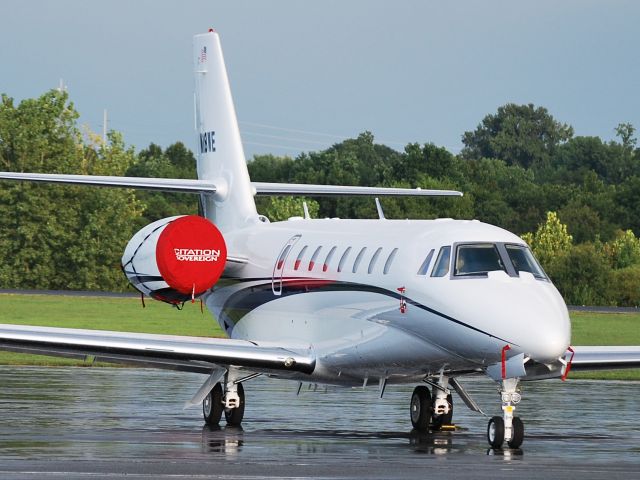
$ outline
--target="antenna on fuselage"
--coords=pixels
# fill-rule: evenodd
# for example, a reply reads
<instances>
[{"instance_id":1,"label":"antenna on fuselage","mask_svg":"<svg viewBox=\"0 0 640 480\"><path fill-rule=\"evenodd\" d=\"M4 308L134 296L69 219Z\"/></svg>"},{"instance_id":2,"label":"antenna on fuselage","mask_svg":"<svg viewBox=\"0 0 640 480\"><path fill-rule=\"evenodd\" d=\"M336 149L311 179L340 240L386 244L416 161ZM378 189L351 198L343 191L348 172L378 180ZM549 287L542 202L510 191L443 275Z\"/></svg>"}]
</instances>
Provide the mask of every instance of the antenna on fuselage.
<instances>
[{"instance_id":1,"label":"antenna on fuselage","mask_svg":"<svg viewBox=\"0 0 640 480\"><path fill-rule=\"evenodd\" d=\"M303 207L304 215L304 219L311 219L307 203L306 201L303 201Z\"/></svg>"},{"instance_id":2,"label":"antenna on fuselage","mask_svg":"<svg viewBox=\"0 0 640 480\"><path fill-rule=\"evenodd\" d=\"M385 217L378 197L376 197L375 200L376 207L378 215L380 220L385 220Z\"/></svg>"}]
</instances>

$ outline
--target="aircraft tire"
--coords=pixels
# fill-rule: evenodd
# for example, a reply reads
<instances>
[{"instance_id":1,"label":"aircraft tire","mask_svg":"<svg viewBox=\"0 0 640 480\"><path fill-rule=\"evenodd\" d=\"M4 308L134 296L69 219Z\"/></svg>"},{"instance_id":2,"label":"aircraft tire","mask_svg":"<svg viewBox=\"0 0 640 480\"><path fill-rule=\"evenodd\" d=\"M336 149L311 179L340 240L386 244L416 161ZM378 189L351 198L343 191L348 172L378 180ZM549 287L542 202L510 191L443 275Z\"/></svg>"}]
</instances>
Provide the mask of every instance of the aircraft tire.
<instances>
[{"instance_id":1,"label":"aircraft tire","mask_svg":"<svg viewBox=\"0 0 640 480\"><path fill-rule=\"evenodd\" d=\"M425 386L417 386L412 394L410 406L410 414L413 427L419 431L427 431L432 417L432 400L430 390Z\"/></svg>"},{"instance_id":2,"label":"aircraft tire","mask_svg":"<svg viewBox=\"0 0 640 480\"><path fill-rule=\"evenodd\" d=\"M222 416L223 408L223 391L220 383L216 383L216 384L203 401L203 414L206 425L218 425Z\"/></svg>"},{"instance_id":3,"label":"aircraft tire","mask_svg":"<svg viewBox=\"0 0 640 480\"><path fill-rule=\"evenodd\" d=\"M244 416L245 404L245 398L244 389L242 383L238 383L237 388L237 392L240 400L240 404L237 408L229 409L224 409L225 416L226 422L228 426L237 427L241 425Z\"/></svg>"},{"instance_id":4,"label":"aircraft tire","mask_svg":"<svg viewBox=\"0 0 640 480\"><path fill-rule=\"evenodd\" d=\"M518 449L522 445L524 438L524 426L522 420L518 417L514 417L512 425L512 439L508 441L508 446L512 449Z\"/></svg>"},{"instance_id":5,"label":"aircraft tire","mask_svg":"<svg viewBox=\"0 0 640 480\"><path fill-rule=\"evenodd\" d=\"M495 416L491 418L488 424L487 433L487 439L490 445L493 449L497 449L501 448L504 442L505 431L505 427L503 418L499 416Z\"/></svg>"},{"instance_id":6,"label":"aircraft tire","mask_svg":"<svg viewBox=\"0 0 640 480\"><path fill-rule=\"evenodd\" d=\"M447 401L450 407L448 413L443 415L433 415L432 424L432 430L437 431L441 430L444 425L451 425L453 421L453 401L452 394L447 395Z\"/></svg>"}]
</instances>

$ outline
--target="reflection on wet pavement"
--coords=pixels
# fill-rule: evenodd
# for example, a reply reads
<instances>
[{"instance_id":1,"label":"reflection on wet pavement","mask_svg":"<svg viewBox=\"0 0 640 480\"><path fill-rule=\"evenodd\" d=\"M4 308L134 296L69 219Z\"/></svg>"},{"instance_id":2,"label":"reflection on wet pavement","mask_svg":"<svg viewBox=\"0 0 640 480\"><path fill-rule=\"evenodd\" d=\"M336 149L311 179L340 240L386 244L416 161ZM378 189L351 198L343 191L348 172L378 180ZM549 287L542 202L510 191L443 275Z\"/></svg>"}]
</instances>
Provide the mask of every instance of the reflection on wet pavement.
<instances>
[{"instance_id":1,"label":"reflection on wet pavement","mask_svg":"<svg viewBox=\"0 0 640 480\"><path fill-rule=\"evenodd\" d=\"M0 367L0 449L2 460L49 459L115 460L158 459L238 462L256 465L367 465L392 464L403 466L415 464L418 458L439 457L488 462L487 455L508 461L572 461L578 464L627 465L633 472L640 468L640 382L551 381L526 383L518 414L524 419L526 435L522 450L493 452L487 449L485 434L487 419L468 410L458 398L454 400L456 431L428 434L411 432L408 408L411 387L388 386L384 399L379 400L377 389L303 389L296 398L297 384L260 378L246 383L247 405L243 429L204 427L200 409L183 410L182 406L200 386L204 378L195 374L136 369ZM487 414L499 413L499 398L493 382L478 378L462 382Z\"/></svg>"}]
</instances>

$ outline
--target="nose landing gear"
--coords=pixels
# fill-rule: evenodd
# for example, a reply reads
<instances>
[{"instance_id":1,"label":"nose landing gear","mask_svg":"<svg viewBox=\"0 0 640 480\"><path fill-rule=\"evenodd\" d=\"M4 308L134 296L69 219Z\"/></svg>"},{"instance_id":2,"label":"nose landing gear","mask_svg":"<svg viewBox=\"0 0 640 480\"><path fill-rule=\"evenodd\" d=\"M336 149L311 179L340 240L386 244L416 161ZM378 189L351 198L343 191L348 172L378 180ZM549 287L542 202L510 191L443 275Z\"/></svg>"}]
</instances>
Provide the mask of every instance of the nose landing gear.
<instances>
[{"instance_id":1,"label":"nose landing gear","mask_svg":"<svg viewBox=\"0 0 640 480\"><path fill-rule=\"evenodd\" d=\"M492 448L497 449L501 448L505 440L510 448L517 449L522 445L524 438L524 425L520 418L514 416L515 406L521 401L521 394L516 390L520 379L516 378L502 379L501 386L501 395L503 416L493 416L489 422L487 430L487 438L489 443Z\"/></svg>"}]
</instances>

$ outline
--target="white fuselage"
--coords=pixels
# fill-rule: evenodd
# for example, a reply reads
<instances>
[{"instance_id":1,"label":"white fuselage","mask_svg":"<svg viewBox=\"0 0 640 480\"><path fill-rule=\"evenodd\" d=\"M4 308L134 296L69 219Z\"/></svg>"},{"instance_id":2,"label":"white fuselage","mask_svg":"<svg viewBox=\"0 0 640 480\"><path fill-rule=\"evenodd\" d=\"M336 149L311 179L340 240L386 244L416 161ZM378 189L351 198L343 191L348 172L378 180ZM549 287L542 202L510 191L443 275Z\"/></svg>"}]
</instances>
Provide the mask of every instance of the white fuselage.
<instances>
[{"instance_id":1,"label":"white fuselage","mask_svg":"<svg viewBox=\"0 0 640 480\"><path fill-rule=\"evenodd\" d=\"M522 353L540 364L556 362L567 349L570 339L570 322L564 301L551 282L526 272L491 271L483 276L454 276L455 253L457 244L525 245L519 237L500 228L479 222L446 219L430 220L300 220L259 224L224 234L231 255L237 254L251 260L227 270L225 277L206 297L206 304L230 337L254 341L261 345L286 343L302 351L311 349L317 359L315 371L306 381L353 385L369 380L386 379L390 382L412 382L441 370L463 372L477 370L500 361L503 347L510 345L509 357ZM452 246L446 274L435 275L437 257L442 246Z\"/></svg>"}]
</instances>

